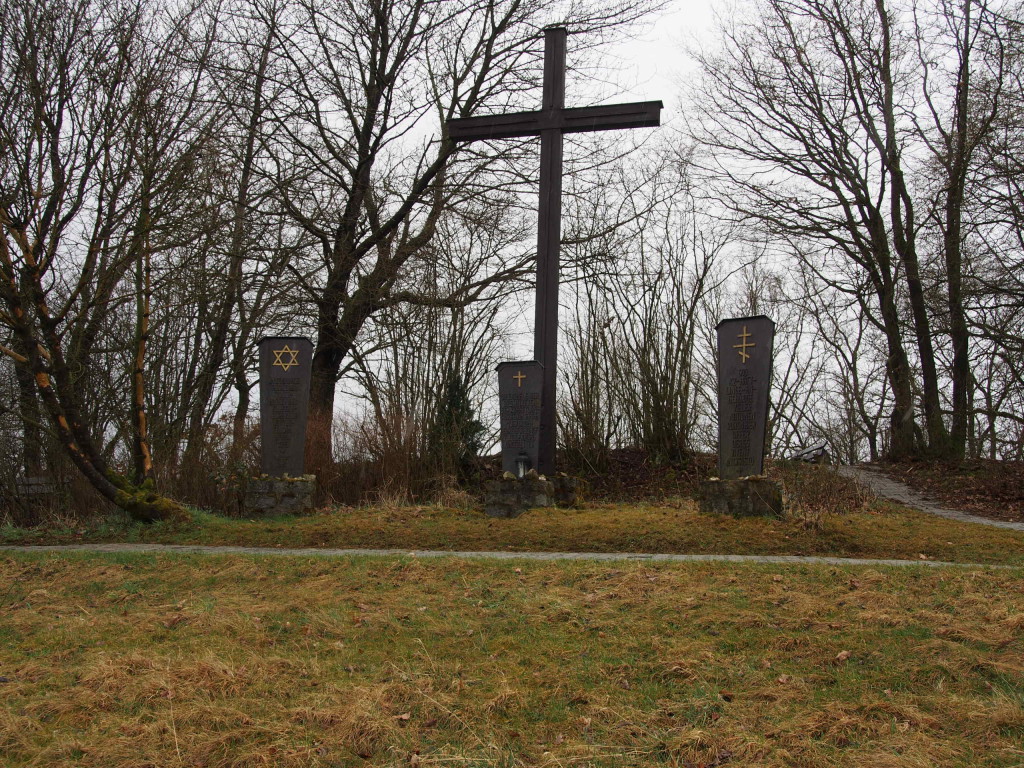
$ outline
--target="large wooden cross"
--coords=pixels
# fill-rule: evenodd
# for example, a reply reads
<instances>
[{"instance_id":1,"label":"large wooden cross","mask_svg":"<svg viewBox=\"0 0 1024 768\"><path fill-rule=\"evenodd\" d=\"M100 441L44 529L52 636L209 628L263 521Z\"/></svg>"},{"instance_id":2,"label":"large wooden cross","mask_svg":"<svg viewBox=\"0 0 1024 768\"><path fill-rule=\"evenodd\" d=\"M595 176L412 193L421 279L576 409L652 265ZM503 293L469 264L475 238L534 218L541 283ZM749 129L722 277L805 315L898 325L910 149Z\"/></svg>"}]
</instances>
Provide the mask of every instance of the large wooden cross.
<instances>
[{"instance_id":1,"label":"large wooden cross","mask_svg":"<svg viewBox=\"0 0 1024 768\"><path fill-rule=\"evenodd\" d=\"M659 126L662 102L655 101L577 108L564 108L566 47L567 29L560 27L550 27L545 30L542 110L448 120L447 127L449 138L459 142L529 136L541 136L540 192L538 225L537 288L535 319L534 359L543 366L538 473L552 475L555 469L556 416L555 404L558 313L559 249L560 240L563 134L618 129Z\"/></svg>"}]
</instances>

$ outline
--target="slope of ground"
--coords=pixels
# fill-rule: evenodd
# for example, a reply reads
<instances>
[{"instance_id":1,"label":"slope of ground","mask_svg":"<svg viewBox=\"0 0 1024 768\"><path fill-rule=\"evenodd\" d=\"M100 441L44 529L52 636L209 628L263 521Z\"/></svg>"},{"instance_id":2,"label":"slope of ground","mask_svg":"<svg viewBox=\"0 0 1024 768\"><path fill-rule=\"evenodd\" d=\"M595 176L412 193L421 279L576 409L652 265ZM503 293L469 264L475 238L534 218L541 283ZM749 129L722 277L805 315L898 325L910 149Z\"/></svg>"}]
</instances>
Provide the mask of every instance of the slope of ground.
<instances>
[{"instance_id":1,"label":"slope of ground","mask_svg":"<svg viewBox=\"0 0 1024 768\"><path fill-rule=\"evenodd\" d=\"M882 463L875 465L886 474L945 506L983 517L1013 522L1024 521L1024 462L979 460L960 462L924 462Z\"/></svg>"}]
</instances>

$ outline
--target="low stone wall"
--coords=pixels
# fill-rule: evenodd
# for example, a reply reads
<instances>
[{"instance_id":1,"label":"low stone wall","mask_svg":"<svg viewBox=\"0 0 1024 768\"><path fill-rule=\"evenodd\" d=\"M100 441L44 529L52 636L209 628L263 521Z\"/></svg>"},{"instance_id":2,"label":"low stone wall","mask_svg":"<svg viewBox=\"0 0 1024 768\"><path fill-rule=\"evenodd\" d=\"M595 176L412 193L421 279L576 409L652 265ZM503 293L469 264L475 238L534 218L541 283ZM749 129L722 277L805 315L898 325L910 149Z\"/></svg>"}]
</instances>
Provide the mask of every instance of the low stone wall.
<instances>
[{"instance_id":1,"label":"low stone wall","mask_svg":"<svg viewBox=\"0 0 1024 768\"><path fill-rule=\"evenodd\" d=\"M274 516L288 514L299 514L314 509L313 500L316 488L316 475L304 475L300 477L267 477L249 478L246 484L244 496L244 513L248 516Z\"/></svg>"}]
</instances>

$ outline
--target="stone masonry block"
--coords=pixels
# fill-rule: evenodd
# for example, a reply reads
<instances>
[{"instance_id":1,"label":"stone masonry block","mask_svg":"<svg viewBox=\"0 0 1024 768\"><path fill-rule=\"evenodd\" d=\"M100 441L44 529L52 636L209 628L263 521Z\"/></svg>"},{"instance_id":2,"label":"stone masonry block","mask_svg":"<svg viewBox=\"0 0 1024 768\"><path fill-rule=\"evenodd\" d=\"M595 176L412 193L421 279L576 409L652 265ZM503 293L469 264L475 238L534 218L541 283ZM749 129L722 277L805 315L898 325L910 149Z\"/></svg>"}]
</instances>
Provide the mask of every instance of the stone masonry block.
<instances>
[{"instance_id":1,"label":"stone masonry block","mask_svg":"<svg viewBox=\"0 0 1024 768\"><path fill-rule=\"evenodd\" d=\"M244 502L246 515L273 516L288 514L300 514L313 509L313 499L316 488L316 475L304 475L300 477L270 477L250 478L245 486Z\"/></svg>"},{"instance_id":2,"label":"stone masonry block","mask_svg":"<svg viewBox=\"0 0 1024 768\"><path fill-rule=\"evenodd\" d=\"M737 517L782 517L785 508L782 485L763 476L752 476L731 480L711 479L702 482L699 491L699 507L701 512L727 514Z\"/></svg>"}]
</instances>

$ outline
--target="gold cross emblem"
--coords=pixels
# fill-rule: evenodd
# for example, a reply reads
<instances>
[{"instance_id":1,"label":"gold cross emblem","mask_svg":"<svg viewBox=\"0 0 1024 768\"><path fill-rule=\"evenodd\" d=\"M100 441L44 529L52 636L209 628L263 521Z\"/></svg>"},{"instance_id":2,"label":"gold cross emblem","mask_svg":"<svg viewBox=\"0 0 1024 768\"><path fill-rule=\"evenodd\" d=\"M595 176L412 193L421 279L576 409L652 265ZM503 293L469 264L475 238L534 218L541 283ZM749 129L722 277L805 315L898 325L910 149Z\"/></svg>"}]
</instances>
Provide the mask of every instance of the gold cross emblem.
<instances>
[{"instance_id":1,"label":"gold cross emblem","mask_svg":"<svg viewBox=\"0 0 1024 768\"><path fill-rule=\"evenodd\" d=\"M286 344L281 350L272 350L275 357L272 367L280 367L287 371L291 367L295 367L299 365L298 358L299 350L293 350ZM285 354L289 356L287 359L284 358Z\"/></svg>"},{"instance_id":2,"label":"gold cross emblem","mask_svg":"<svg viewBox=\"0 0 1024 768\"><path fill-rule=\"evenodd\" d=\"M742 334L737 334L737 338L741 340L740 344L733 345L733 348L738 350L742 362L745 363L749 359L750 355L746 350L755 346L756 344L747 340L752 335L748 332L746 324L745 326L744 324Z\"/></svg>"},{"instance_id":3,"label":"gold cross emblem","mask_svg":"<svg viewBox=\"0 0 1024 768\"><path fill-rule=\"evenodd\" d=\"M517 387L521 388L522 382L526 377L521 371L517 371L517 374L511 378L518 380L517 381Z\"/></svg>"}]
</instances>

